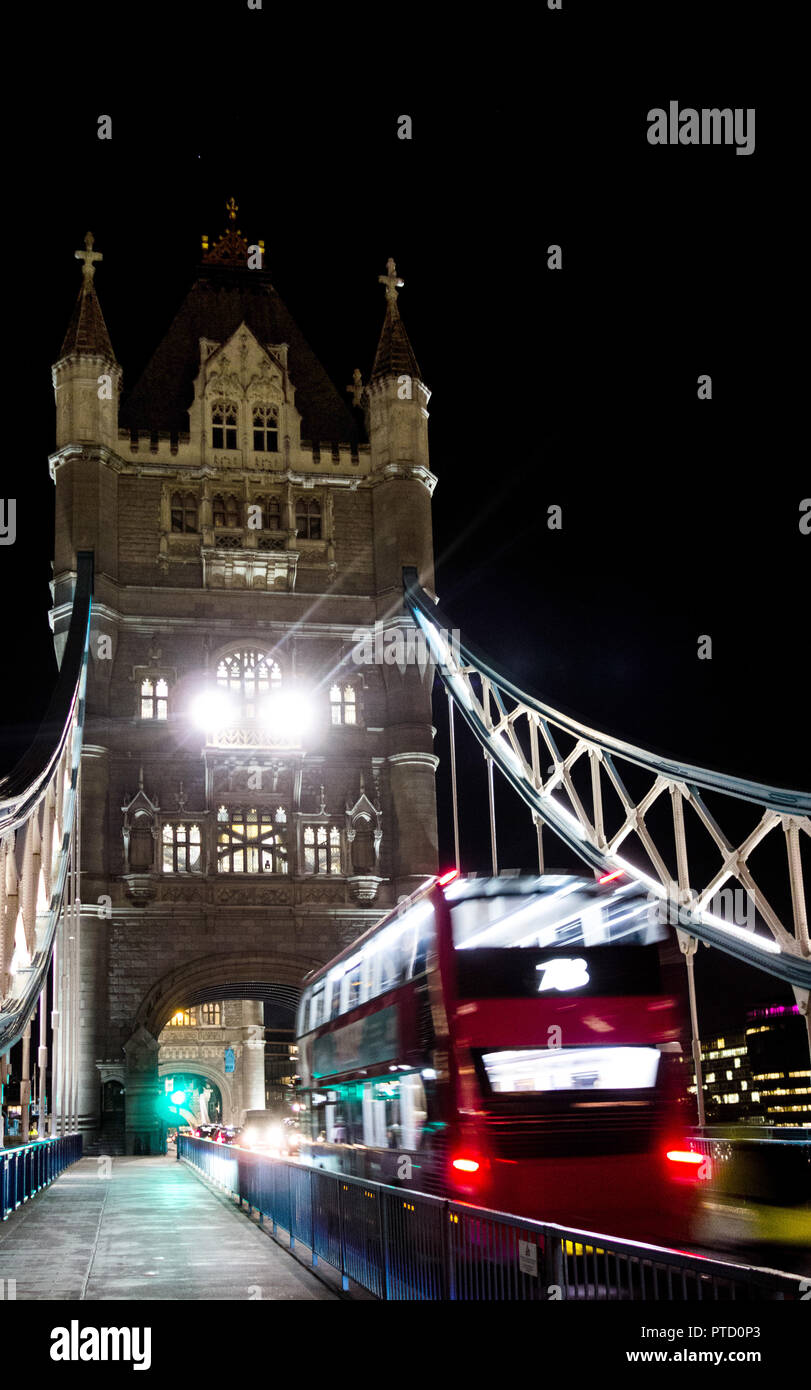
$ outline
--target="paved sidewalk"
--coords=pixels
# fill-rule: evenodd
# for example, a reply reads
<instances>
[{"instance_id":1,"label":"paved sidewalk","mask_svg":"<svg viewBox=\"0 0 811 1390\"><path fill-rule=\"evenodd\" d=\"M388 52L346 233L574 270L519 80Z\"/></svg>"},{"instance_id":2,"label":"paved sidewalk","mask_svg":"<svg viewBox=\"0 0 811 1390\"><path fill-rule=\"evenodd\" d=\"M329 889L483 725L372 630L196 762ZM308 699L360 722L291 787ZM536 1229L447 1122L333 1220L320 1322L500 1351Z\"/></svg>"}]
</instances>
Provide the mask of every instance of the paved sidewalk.
<instances>
[{"instance_id":1,"label":"paved sidewalk","mask_svg":"<svg viewBox=\"0 0 811 1390\"><path fill-rule=\"evenodd\" d=\"M101 1165L95 1158L85 1158L67 1170L51 1186L0 1224L0 1280L15 1279L17 1300L333 1300L337 1296L242 1214L228 1196L218 1193L173 1157L115 1157L109 1178L100 1177Z\"/></svg>"}]
</instances>

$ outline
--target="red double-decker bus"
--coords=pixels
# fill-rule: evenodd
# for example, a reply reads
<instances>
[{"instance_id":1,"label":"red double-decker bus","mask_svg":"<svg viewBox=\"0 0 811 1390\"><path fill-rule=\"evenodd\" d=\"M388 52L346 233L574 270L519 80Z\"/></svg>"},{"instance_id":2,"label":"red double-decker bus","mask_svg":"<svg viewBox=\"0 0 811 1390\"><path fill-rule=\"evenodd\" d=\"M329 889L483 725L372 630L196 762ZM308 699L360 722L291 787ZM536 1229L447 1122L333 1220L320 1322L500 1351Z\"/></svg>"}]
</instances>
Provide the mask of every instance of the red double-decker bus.
<instances>
[{"instance_id":1,"label":"red double-decker bus","mask_svg":"<svg viewBox=\"0 0 811 1390\"><path fill-rule=\"evenodd\" d=\"M455 1198L481 1206L618 1236L670 1243L688 1239L701 1159L688 1151L671 1054L680 1052L680 1004L661 990L658 944L667 932L652 916L645 890L627 880L598 883L569 875L461 879L451 875L430 882L305 982L297 1020L302 1112L301 1159L325 1168Z\"/></svg>"}]
</instances>

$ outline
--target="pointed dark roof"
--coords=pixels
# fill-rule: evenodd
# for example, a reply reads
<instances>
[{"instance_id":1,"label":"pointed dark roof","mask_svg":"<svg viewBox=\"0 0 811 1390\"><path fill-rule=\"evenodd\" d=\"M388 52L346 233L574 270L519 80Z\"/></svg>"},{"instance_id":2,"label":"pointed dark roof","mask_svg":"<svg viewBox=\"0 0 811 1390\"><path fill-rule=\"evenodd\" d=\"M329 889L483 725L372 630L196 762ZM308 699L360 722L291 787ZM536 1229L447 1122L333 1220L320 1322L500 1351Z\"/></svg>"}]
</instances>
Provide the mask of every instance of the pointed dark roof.
<instances>
[{"instance_id":1,"label":"pointed dark roof","mask_svg":"<svg viewBox=\"0 0 811 1390\"><path fill-rule=\"evenodd\" d=\"M116 363L115 356L102 311L91 281L84 278L61 349L60 358L75 354L98 355Z\"/></svg>"},{"instance_id":2,"label":"pointed dark roof","mask_svg":"<svg viewBox=\"0 0 811 1390\"><path fill-rule=\"evenodd\" d=\"M406 375L421 380L420 370L397 306L396 299L390 299L387 305L386 314L371 375L371 380Z\"/></svg>"},{"instance_id":3,"label":"pointed dark roof","mask_svg":"<svg viewBox=\"0 0 811 1390\"><path fill-rule=\"evenodd\" d=\"M194 382L200 370L200 338L225 344L244 321L261 344L288 344L288 371L295 390L295 403L302 416L302 438L317 443L352 443L358 439L358 425L264 271L246 269L244 258L240 265L204 263L160 346L122 405L120 418L123 428L185 433L189 427L188 410L194 398Z\"/></svg>"}]
</instances>

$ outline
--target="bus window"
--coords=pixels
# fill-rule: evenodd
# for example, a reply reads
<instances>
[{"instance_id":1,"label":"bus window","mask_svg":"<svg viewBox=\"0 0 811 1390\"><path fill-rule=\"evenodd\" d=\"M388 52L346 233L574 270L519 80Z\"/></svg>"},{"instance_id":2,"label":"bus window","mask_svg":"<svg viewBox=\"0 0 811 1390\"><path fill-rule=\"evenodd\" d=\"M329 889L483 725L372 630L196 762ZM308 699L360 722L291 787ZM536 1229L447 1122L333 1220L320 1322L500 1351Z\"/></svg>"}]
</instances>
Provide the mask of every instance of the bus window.
<instances>
[{"instance_id":1,"label":"bus window","mask_svg":"<svg viewBox=\"0 0 811 1390\"><path fill-rule=\"evenodd\" d=\"M368 1147L387 1147L386 1106L386 1097L383 1093L383 1084L376 1082L367 1082L363 1088L363 1141Z\"/></svg>"},{"instance_id":2,"label":"bus window","mask_svg":"<svg viewBox=\"0 0 811 1390\"><path fill-rule=\"evenodd\" d=\"M359 1085L351 1084L329 1093L330 1100L335 1097L334 1105L326 1107L334 1112L327 1125L327 1139L334 1143L363 1144L363 1120L362 1089Z\"/></svg>"},{"instance_id":3,"label":"bus window","mask_svg":"<svg viewBox=\"0 0 811 1390\"><path fill-rule=\"evenodd\" d=\"M427 1107L423 1083L419 1073L410 1073L399 1077L400 1096L401 1128L400 1142L403 1149L412 1151L419 1148L424 1124L427 1117Z\"/></svg>"},{"instance_id":4,"label":"bus window","mask_svg":"<svg viewBox=\"0 0 811 1390\"><path fill-rule=\"evenodd\" d=\"M325 988L325 981L320 981L314 988L311 1000L310 1015L310 1030L318 1027L324 1020Z\"/></svg>"},{"instance_id":5,"label":"bus window","mask_svg":"<svg viewBox=\"0 0 811 1390\"><path fill-rule=\"evenodd\" d=\"M425 972L427 965L427 958L434 936L434 909L430 908L414 920L416 929L412 949L408 977L412 978Z\"/></svg>"},{"instance_id":6,"label":"bus window","mask_svg":"<svg viewBox=\"0 0 811 1390\"><path fill-rule=\"evenodd\" d=\"M340 972L334 972L329 978L327 984L327 988L329 996L329 1003L326 1015L327 1019L334 1019L339 1015L340 1011L341 980L342 976Z\"/></svg>"},{"instance_id":7,"label":"bus window","mask_svg":"<svg viewBox=\"0 0 811 1390\"><path fill-rule=\"evenodd\" d=\"M377 953L379 957L379 992L382 993L399 985L402 979L402 968L401 945L399 934L395 926L387 929L381 940L379 949Z\"/></svg>"},{"instance_id":8,"label":"bus window","mask_svg":"<svg viewBox=\"0 0 811 1390\"><path fill-rule=\"evenodd\" d=\"M363 1141L368 1147L401 1149L414 1151L419 1148L427 1111L424 1089L420 1076L416 1073L363 1083Z\"/></svg>"},{"instance_id":9,"label":"bus window","mask_svg":"<svg viewBox=\"0 0 811 1390\"><path fill-rule=\"evenodd\" d=\"M341 1012L345 1013L353 1008L359 1003L360 997L362 958L358 955L346 963L341 989Z\"/></svg>"},{"instance_id":10,"label":"bus window","mask_svg":"<svg viewBox=\"0 0 811 1390\"><path fill-rule=\"evenodd\" d=\"M309 990L305 990L299 1002L297 1018L297 1036L302 1036L307 1030L307 1023L309 1015L309 1006L310 994Z\"/></svg>"},{"instance_id":11,"label":"bus window","mask_svg":"<svg viewBox=\"0 0 811 1390\"><path fill-rule=\"evenodd\" d=\"M363 949L361 968L361 982L358 1002L363 1003L374 997L373 980L376 953L374 940Z\"/></svg>"}]
</instances>

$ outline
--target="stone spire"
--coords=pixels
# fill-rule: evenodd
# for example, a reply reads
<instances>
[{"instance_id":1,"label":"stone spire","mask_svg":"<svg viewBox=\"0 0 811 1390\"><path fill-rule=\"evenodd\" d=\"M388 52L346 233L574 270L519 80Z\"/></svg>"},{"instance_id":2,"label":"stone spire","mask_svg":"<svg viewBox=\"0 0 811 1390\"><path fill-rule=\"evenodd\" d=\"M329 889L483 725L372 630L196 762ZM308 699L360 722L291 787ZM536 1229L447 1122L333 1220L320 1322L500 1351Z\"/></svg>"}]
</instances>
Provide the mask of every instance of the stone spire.
<instances>
[{"instance_id":1,"label":"stone spire","mask_svg":"<svg viewBox=\"0 0 811 1390\"><path fill-rule=\"evenodd\" d=\"M378 346L370 380L374 381L389 377L397 378L404 375L417 380L421 379L419 367L399 312L398 303L398 293L405 283L397 274L394 260L390 257L387 263L387 274L377 278L385 286L386 300L386 314Z\"/></svg>"},{"instance_id":2,"label":"stone spire","mask_svg":"<svg viewBox=\"0 0 811 1390\"><path fill-rule=\"evenodd\" d=\"M84 250L76 250L75 257L82 261L82 286L61 348L60 359L76 354L102 357L115 364L116 358L94 286L95 265L103 259L102 254L93 251L94 237L89 231L84 238Z\"/></svg>"}]
</instances>

